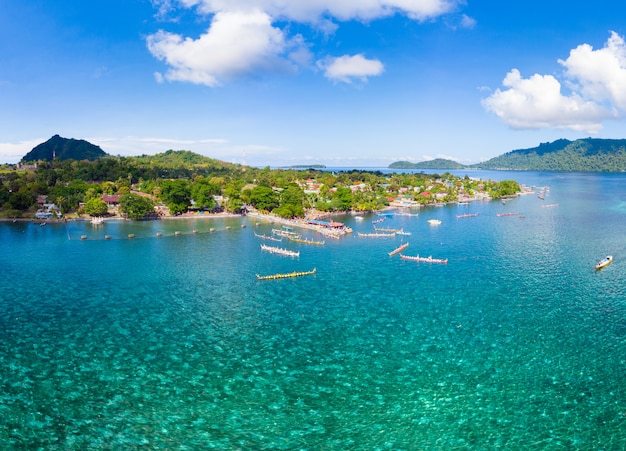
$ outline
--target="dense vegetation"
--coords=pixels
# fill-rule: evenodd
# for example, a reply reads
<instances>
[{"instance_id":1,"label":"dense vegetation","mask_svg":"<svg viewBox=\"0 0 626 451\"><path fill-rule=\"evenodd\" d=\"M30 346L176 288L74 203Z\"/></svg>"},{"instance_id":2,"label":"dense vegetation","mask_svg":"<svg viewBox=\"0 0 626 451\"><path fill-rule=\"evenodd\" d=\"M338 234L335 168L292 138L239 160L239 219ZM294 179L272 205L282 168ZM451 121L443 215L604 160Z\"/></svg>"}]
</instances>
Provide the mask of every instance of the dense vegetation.
<instances>
[{"instance_id":1,"label":"dense vegetation","mask_svg":"<svg viewBox=\"0 0 626 451\"><path fill-rule=\"evenodd\" d=\"M621 172L626 171L626 139L596 139L589 138L573 141L560 139L550 143L542 143L538 146L533 148L514 150L481 163L466 166L451 160L439 159L414 163L406 161L398 161L389 165L389 169L422 169L451 170L468 168L498 170L560 171L573 172Z\"/></svg>"},{"instance_id":2,"label":"dense vegetation","mask_svg":"<svg viewBox=\"0 0 626 451\"><path fill-rule=\"evenodd\" d=\"M67 160L71 159L82 160L84 159L92 161L107 155L101 148L84 140L80 140L63 138L58 135L55 135L47 141L34 147L23 159L24 162L35 162L39 160L50 161L56 158L60 160Z\"/></svg>"},{"instance_id":3,"label":"dense vegetation","mask_svg":"<svg viewBox=\"0 0 626 451\"><path fill-rule=\"evenodd\" d=\"M454 201L461 196L470 196L480 193L494 198L514 194L520 190L519 185L512 181L497 182L476 180L447 173L441 175L384 173L358 170L333 173L309 168L305 170L244 167L201 156L192 152L171 150L154 156L124 157L106 156L95 161L81 160L68 160L38 161L37 168L21 169L6 164L0 170L0 215L7 217L32 217L38 208L37 199L46 196L46 202L56 204L64 215L79 213L97 216L104 214L103 198L107 195L119 195L119 212L132 219L155 215L154 206L166 207L171 215L194 210L239 212L249 207L287 217L302 217L309 208L324 212L355 210L360 211L379 210L398 197L409 198L421 204Z\"/></svg>"},{"instance_id":4,"label":"dense vegetation","mask_svg":"<svg viewBox=\"0 0 626 451\"><path fill-rule=\"evenodd\" d=\"M587 138L573 141L563 139L548 143L543 143L537 147L512 151L482 163L471 166L484 169L536 170L534 171L621 172L626 171L626 140L598 139Z\"/></svg>"}]
</instances>

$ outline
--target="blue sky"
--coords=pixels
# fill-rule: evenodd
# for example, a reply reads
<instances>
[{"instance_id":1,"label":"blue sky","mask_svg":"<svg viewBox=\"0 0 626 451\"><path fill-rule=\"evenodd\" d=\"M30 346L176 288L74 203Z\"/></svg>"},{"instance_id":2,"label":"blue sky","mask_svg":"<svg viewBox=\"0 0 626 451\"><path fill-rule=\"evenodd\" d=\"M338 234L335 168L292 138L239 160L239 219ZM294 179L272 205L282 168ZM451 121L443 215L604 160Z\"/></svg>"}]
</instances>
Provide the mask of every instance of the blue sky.
<instances>
[{"instance_id":1,"label":"blue sky","mask_svg":"<svg viewBox=\"0 0 626 451\"><path fill-rule=\"evenodd\" d=\"M524 2L433 0L110 0L3 0L0 9L0 162L17 163L31 148L55 135L88 140L112 155L156 154L170 149L189 150L217 159L257 166L303 164L362 167L386 166L395 160L421 161L444 157L466 164L487 160L506 152L561 138L626 138L626 3L603 0L583 1L528 0Z\"/></svg>"}]
</instances>

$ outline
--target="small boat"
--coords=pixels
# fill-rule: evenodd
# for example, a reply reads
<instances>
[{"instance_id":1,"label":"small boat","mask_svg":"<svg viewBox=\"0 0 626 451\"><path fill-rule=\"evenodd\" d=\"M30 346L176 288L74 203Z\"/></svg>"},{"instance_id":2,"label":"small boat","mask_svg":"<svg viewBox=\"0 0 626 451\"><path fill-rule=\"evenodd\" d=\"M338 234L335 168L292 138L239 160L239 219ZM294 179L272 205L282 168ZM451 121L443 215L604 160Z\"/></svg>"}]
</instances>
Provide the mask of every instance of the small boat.
<instances>
[{"instance_id":1,"label":"small boat","mask_svg":"<svg viewBox=\"0 0 626 451\"><path fill-rule=\"evenodd\" d=\"M292 231L286 230L276 229L272 229L272 234L277 235L283 237L290 237L301 238L301 234Z\"/></svg>"},{"instance_id":2,"label":"small boat","mask_svg":"<svg viewBox=\"0 0 626 451\"><path fill-rule=\"evenodd\" d=\"M395 233L399 233L403 232L403 229L385 228L378 227L374 226L374 230L377 232Z\"/></svg>"},{"instance_id":3,"label":"small boat","mask_svg":"<svg viewBox=\"0 0 626 451\"><path fill-rule=\"evenodd\" d=\"M256 275L258 280L272 280L289 278L300 277L308 275L316 275L316 268L312 269L314 270L308 271L298 271L300 272L295 271L290 273L283 273L268 275Z\"/></svg>"},{"instance_id":4,"label":"small boat","mask_svg":"<svg viewBox=\"0 0 626 451\"><path fill-rule=\"evenodd\" d=\"M272 236L270 236L263 234L257 234L255 231L254 235L259 238L272 241L281 242L282 240L282 236L280 239Z\"/></svg>"},{"instance_id":5,"label":"small boat","mask_svg":"<svg viewBox=\"0 0 626 451\"><path fill-rule=\"evenodd\" d=\"M611 264L613 260L613 257L610 255L602 259L595 265L595 269L598 270L599 270Z\"/></svg>"},{"instance_id":6,"label":"small boat","mask_svg":"<svg viewBox=\"0 0 626 451\"><path fill-rule=\"evenodd\" d=\"M435 225L439 225L441 224L441 220L433 219L432 219L428 220L428 222L429 224L434 226Z\"/></svg>"},{"instance_id":7,"label":"small boat","mask_svg":"<svg viewBox=\"0 0 626 451\"><path fill-rule=\"evenodd\" d=\"M432 256L426 257L420 257L419 255L415 256L409 256L402 254L400 254L401 259L405 260L409 260L413 261L431 263L437 263L446 264L448 263L448 259L443 259L433 258Z\"/></svg>"},{"instance_id":8,"label":"small boat","mask_svg":"<svg viewBox=\"0 0 626 451\"><path fill-rule=\"evenodd\" d=\"M379 232L373 233L365 233L357 232L358 236L361 237L379 238L388 237L395 237L397 233L383 233Z\"/></svg>"},{"instance_id":9,"label":"small boat","mask_svg":"<svg viewBox=\"0 0 626 451\"><path fill-rule=\"evenodd\" d=\"M502 213L496 214L497 217L501 217L514 216L519 214L519 212L514 212Z\"/></svg>"},{"instance_id":10,"label":"small boat","mask_svg":"<svg viewBox=\"0 0 626 451\"><path fill-rule=\"evenodd\" d=\"M312 240L307 238L303 238L289 237L290 241L292 241L305 244L316 245L322 245L326 244L324 240L320 241Z\"/></svg>"},{"instance_id":11,"label":"small boat","mask_svg":"<svg viewBox=\"0 0 626 451\"><path fill-rule=\"evenodd\" d=\"M287 249L264 245L266 244L261 244L261 250L269 252L275 254L293 257L299 257L301 252L297 251L292 251Z\"/></svg>"},{"instance_id":12,"label":"small boat","mask_svg":"<svg viewBox=\"0 0 626 451\"><path fill-rule=\"evenodd\" d=\"M408 242L399 246L399 247L388 253L390 257L400 252L405 249L409 246L409 244Z\"/></svg>"},{"instance_id":13,"label":"small boat","mask_svg":"<svg viewBox=\"0 0 626 451\"><path fill-rule=\"evenodd\" d=\"M468 214L456 215L457 220L458 219L465 218L474 217L478 216L478 213L470 213Z\"/></svg>"}]
</instances>

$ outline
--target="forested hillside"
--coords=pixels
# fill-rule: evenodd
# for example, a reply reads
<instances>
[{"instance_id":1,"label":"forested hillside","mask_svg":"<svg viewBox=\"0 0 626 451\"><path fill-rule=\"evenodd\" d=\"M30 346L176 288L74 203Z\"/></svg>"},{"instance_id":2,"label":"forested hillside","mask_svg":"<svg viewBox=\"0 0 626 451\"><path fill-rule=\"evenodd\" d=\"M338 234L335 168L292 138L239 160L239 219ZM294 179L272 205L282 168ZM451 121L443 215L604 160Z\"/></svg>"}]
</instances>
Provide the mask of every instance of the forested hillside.
<instances>
[{"instance_id":1,"label":"forested hillside","mask_svg":"<svg viewBox=\"0 0 626 451\"><path fill-rule=\"evenodd\" d=\"M626 170L626 139L615 140L611 139L597 139L587 138L574 141L563 139L548 143L543 143L534 148L515 150L481 163L471 166L482 169L511 170L556 171L597 172L621 172Z\"/></svg>"},{"instance_id":2,"label":"forested hillside","mask_svg":"<svg viewBox=\"0 0 626 451\"><path fill-rule=\"evenodd\" d=\"M81 139L79 140L71 138L64 138L57 135L55 135L47 141L38 145L25 155L22 160L25 162L46 161L51 161L56 158L62 161L71 159L76 160L86 160L93 161L107 155L100 147Z\"/></svg>"}]
</instances>

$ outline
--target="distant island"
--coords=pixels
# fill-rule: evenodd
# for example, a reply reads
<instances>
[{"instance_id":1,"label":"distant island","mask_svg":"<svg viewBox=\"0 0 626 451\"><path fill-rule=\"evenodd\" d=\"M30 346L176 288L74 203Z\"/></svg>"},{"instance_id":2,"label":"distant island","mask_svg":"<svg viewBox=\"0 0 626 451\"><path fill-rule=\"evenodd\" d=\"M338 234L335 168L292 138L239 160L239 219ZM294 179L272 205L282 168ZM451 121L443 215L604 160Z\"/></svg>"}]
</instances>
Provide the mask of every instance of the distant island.
<instances>
[{"instance_id":1,"label":"distant island","mask_svg":"<svg viewBox=\"0 0 626 451\"><path fill-rule=\"evenodd\" d=\"M549 143L542 143L537 147L526 149L515 150L481 163L471 166L475 168L495 170L553 171L578 172L626 172L626 139L597 139L587 138L573 141L562 139Z\"/></svg>"},{"instance_id":2,"label":"distant island","mask_svg":"<svg viewBox=\"0 0 626 451\"><path fill-rule=\"evenodd\" d=\"M560 139L550 143L542 143L534 148L514 150L484 162L471 165L463 165L452 160L438 159L414 163L406 161L398 161L389 165L389 169L434 169L443 170L468 169L538 171L587 172L626 172L626 139L600 139L586 138L573 141L565 139Z\"/></svg>"},{"instance_id":3,"label":"distant island","mask_svg":"<svg viewBox=\"0 0 626 451\"><path fill-rule=\"evenodd\" d=\"M434 159L434 160L412 163L408 161L401 161L395 162L389 165L389 169L436 169L440 170L442 169L447 170L462 169L466 167L465 165L456 162L451 160L445 159Z\"/></svg>"},{"instance_id":4,"label":"distant island","mask_svg":"<svg viewBox=\"0 0 626 451\"><path fill-rule=\"evenodd\" d=\"M325 165L319 164L312 164L310 165L295 165L287 166L284 168L291 169L325 169L326 167Z\"/></svg>"}]
</instances>

